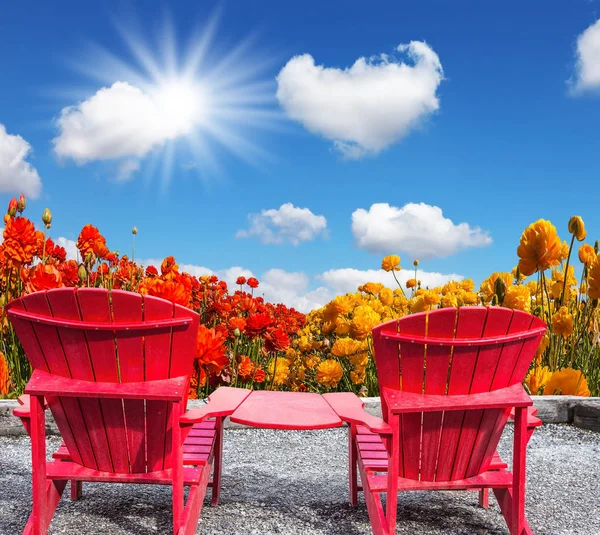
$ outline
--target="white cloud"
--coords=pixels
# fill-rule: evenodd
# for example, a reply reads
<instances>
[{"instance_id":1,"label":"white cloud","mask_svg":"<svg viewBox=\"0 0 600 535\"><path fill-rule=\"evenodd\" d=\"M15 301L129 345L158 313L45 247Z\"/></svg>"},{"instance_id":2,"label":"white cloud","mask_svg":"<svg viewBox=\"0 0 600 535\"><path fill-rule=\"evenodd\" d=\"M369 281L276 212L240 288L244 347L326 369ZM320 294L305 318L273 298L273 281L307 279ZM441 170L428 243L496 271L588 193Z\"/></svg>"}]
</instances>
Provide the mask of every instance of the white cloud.
<instances>
[{"instance_id":1,"label":"white cloud","mask_svg":"<svg viewBox=\"0 0 600 535\"><path fill-rule=\"evenodd\" d=\"M278 85L277 97L282 107L291 118L303 124L305 128L334 142L334 148L347 158L354 159L367 155L375 155L400 139L425 118L440 108L436 91L443 78L443 68L437 55L425 42L413 41L406 45L397 46L397 51L408 57L411 63L405 63L385 54L369 59L361 57L349 68L343 69L316 65L313 57L308 54L293 57L282 69L277 78Z\"/></svg>"},{"instance_id":2,"label":"white cloud","mask_svg":"<svg viewBox=\"0 0 600 535\"><path fill-rule=\"evenodd\" d=\"M246 230L241 230L236 233L236 237L247 237L258 236L263 244L279 244L287 242L296 245L302 242L314 240L318 235L326 233L327 221L325 217L313 214L310 209L296 207L291 203L286 203L277 209L262 210L260 214L250 214L248 217L250 221L250 228Z\"/></svg>"},{"instance_id":3,"label":"white cloud","mask_svg":"<svg viewBox=\"0 0 600 535\"><path fill-rule=\"evenodd\" d=\"M55 244L60 246L64 248L67 254L67 259L79 260L79 255L75 240L74 241L64 237L60 237L55 240Z\"/></svg>"},{"instance_id":4,"label":"white cloud","mask_svg":"<svg viewBox=\"0 0 600 535\"><path fill-rule=\"evenodd\" d=\"M197 118L192 108L186 113L181 101L177 101L178 94L164 90L156 94L145 93L140 89L125 82L116 82L110 87L101 89L88 99L74 106L64 108L57 120L59 135L53 140L54 149L58 156L72 159L80 165L90 161L143 156L167 141L188 134L194 126ZM193 102L186 94L185 102Z\"/></svg>"},{"instance_id":5,"label":"white cloud","mask_svg":"<svg viewBox=\"0 0 600 535\"><path fill-rule=\"evenodd\" d=\"M4 125L0 123L0 191L10 193L22 193L35 199L39 197L42 187L42 183L39 175L36 169L26 160L31 151L31 145L20 136L8 134Z\"/></svg>"},{"instance_id":6,"label":"white cloud","mask_svg":"<svg viewBox=\"0 0 600 535\"><path fill-rule=\"evenodd\" d=\"M132 159L127 159L120 162L118 166L117 173L115 179L118 182L126 182L132 179L134 174L140 169L140 164L138 160Z\"/></svg>"},{"instance_id":7,"label":"white cloud","mask_svg":"<svg viewBox=\"0 0 600 535\"><path fill-rule=\"evenodd\" d=\"M375 203L367 210L361 208L354 211L352 215L352 230L358 246L371 252L387 254L400 251L408 253L418 260L433 257L445 257L465 248L487 246L493 242L489 234L478 227L473 228L467 223L454 224L452 220L444 217L441 208L423 203L409 203L400 208L384 203Z\"/></svg>"},{"instance_id":8,"label":"white cloud","mask_svg":"<svg viewBox=\"0 0 600 535\"><path fill-rule=\"evenodd\" d=\"M369 282L380 282L391 288L395 288L396 284L392 275L381 270L361 270L350 268L332 269L318 275L312 279L303 272L290 272L280 269L270 269L259 275L238 265L222 270L212 270L206 267L187 264L179 264L180 271L189 273L198 277L205 275L215 275L221 280L226 281L231 292L238 289L236 282L237 276L256 277L259 281L259 287L253 292L257 296L263 296L268 302L281 303L305 313L324 305L337 295L356 292L359 285ZM431 287L442 285L451 280L461 281L464 276L457 274L443 274L418 270L417 277L422 283L423 287ZM414 277L414 270L402 270L395 274L404 285L407 279ZM145 266L153 265L159 268L162 260L148 259L139 263Z\"/></svg>"},{"instance_id":9,"label":"white cloud","mask_svg":"<svg viewBox=\"0 0 600 535\"><path fill-rule=\"evenodd\" d=\"M576 50L576 60L575 73L573 77L569 82L573 93L579 93L590 90L600 90L600 18L580 34L577 39Z\"/></svg>"}]
</instances>

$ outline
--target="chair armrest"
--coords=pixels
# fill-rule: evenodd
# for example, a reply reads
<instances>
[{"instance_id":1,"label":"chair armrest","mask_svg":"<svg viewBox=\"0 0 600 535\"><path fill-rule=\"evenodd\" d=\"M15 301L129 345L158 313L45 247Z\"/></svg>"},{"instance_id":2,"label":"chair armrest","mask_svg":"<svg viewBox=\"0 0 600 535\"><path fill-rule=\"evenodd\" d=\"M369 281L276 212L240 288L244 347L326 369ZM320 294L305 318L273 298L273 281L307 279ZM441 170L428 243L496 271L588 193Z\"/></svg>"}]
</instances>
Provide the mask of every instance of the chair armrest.
<instances>
[{"instance_id":1,"label":"chair armrest","mask_svg":"<svg viewBox=\"0 0 600 535\"><path fill-rule=\"evenodd\" d=\"M222 417L231 415L251 393L251 390L239 388L227 387L221 386L208 397L209 402L203 407L191 410L182 415L180 419L181 425L191 425L202 421L211 417Z\"/></svg>"},{"instance_id":2,"label":"chair armrest","mask_svg":"<svg viewBox=\"0 0 600 535\"><path fill-rule=\"evenodd\" d=\"M532 406L527 408L527 413L526 417L527 421L527 427L532 428L541 426L544 422L539 418L537 417L538 409ZM508 417L514 421L515 415L515 410L513 409Z\"/></svg>"},{"instance_id":3,"label":"chair armrest","mask_svg":"<svg viewBox=\"0 0 600 535\"><path fill-rule=\"evenodd\" d=\"M30 395L23 395L18 398L19 407L13 409L13 415L22 419L31 417L30 404ZM43 407L44 410L48 409L48 404L45 399Z\"/></svg>"},{"instance_id":4,"label":"chair armrest","mask_svg":"<svg viewBox=\"0 0 600 535\"><path fill-rule=\"evenodd\" d=\"M135 399L169 401L183 401L185 396L189 377L185 376L170 379L153 381L122 383L98 382L77 380L52 374L38 370L34 372L25 389L26 394L32 395L89 398Z\"/></svg>"},{"instance_id":5,"label":"chair armrest","mask_svg":"<svg viewBox=\"0 0 600 535\"><path fill-rule=\"evenodd\" d=\"M472 410L495 409L532 406L533 402L520 383L512 386L490 392L462 395L433 395L412 393L384 388L382 393L390 411L395 414L423 412L455 411Z\"/></svg>"},{"instance_id":6,"label":"chair armrest","mask_svg":"<svg viewBox=\"0 0 600 535\"><path fill-rule=\"evenodd\" d=\"M353 393L330 393L322 396L327 402L342 421L353 424L366 426L371 431L381 434L392 434L392 427L383 420L366 412L363 408L365 403Z\"/></svg>"}]
</instances>

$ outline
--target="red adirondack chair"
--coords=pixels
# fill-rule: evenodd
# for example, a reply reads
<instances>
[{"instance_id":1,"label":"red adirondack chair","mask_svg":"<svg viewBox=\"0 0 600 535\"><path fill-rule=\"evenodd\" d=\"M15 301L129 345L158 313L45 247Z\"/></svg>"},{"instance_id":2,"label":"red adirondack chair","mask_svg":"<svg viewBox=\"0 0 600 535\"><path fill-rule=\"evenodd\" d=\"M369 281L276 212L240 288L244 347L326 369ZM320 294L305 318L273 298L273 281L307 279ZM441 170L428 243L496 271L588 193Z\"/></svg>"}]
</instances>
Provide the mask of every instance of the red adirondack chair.
<instances>
[{"instance_id":1,"label":"red adirondack chair","mask_svg":"<svg viewBox=\"0 0 600 535\"><path fill-rule=\"evenodd\" d=\"M218 501L220 484L223 416L233 412L250 391L236 389L218 389L205 407L184 414L193 362L199 318L193 311L162 299L117 290L64 288L30 294L12 302L5 308L33 369L21 407L13 411L20 417L31 436L32 460L33 510L23 534L45 535L67 481L71 481L72 499L81 497L81 481L172 485L173 491L173 532L178 535L194 534L207 486L212 486L213 505ZM46 462L45 423L44 411L50 409L64 441L51 462ZM191 487L184 507L184 486ZM214 465L213 482L208 481Z\"/></svg>"},{"instance_id":2,"label":"red adirondack chair","mask_svg":"<svg viewBox=\"0 0 600 535\"><path fill-rule=\"evenodd\" d=\"M532 408L532 401L521 385L547 327L543 321L526 313L498 307L464 307L459 309L444 309L407 316L378 326L373 331L374 350L381 394L383 421L362 411L362 402L351 394L329 394L325 396L336 412L350 424L350 502L357 504L357 490L363 490L374 535L394 535L396 528L397 492L421 490L480 490L480 504L487 505L487 491L492 488L512 535L532 534L524 514L526 446L534 428L541 424ZM511 414L514 418L513 471L509 472L496 451L503 430ZM381 494L386 494L386 509L382 507ZM362 487L357 484L357 467L360 472Z\"/></svg>"}]
</instances>

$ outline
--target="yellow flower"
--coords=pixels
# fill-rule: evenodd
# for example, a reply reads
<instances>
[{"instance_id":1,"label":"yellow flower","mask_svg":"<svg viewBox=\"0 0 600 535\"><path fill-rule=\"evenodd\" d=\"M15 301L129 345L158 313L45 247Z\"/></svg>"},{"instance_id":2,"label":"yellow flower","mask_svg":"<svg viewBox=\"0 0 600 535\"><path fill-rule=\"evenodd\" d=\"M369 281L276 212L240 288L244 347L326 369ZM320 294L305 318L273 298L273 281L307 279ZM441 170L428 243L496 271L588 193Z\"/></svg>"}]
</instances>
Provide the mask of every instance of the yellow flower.
<instances>
[{"instance_id":1,"label":"yellow flower","mask_svg":"<svg viewBox=\"0 0 600 535\"><path fill-rule=\"evenodd\" d=\"M426 290L423 295L423 299L426 305L432 306L437 305L440 301L441 298L439 294L436 290Z\"/></svg>"},{"instance_id":2,"label":"yellow flower","mask_svg":"<svg viewBox=\"0 0 600 535\"><path fill-rule=\"evenodd\" d=\"M528 387L531 394L536 396L540 390L543 389L551 377L552 373L547 366L541 367L536 365L533 370L529 372L525 379L525 383Z\"/></svg>"},{"instance_id":3,"label":"yellow flower","mask_svg":"<svg viewBox=\"0 0 600 535\"><path fill-rule=\"evenodd\" d=\"M347 294L345 295L336 297L325 306L324 315L327 320L332 321L336 319L340 315L346 315L351 312L355 304L353 295Z\"/></svg>"},{"instance_id":4,"label":"yellow flower","mask_svg":"<svg viewBox=\"0 0 600 535\"><path fill-rule=\"evenodd\" d=\"M320 358L315 355L309 355L311 356L307 356L304 363L307 368L312 370L313 369L320 363Z\"/></svg>"},{"instance_id":5,"label":"yellow flower","mask_svg":"<svg viewBox=\"0 0 600 535\"><path fill-rule=\"evenodd\" d=\"M354 354L365 349L365 344L357 340L350 338L337 338L334 343L332 347L331 352L334 356L339 357L346 357Z\"/></svg>"},{"instance_id":6,"label":"yellow flower","mask_svg":"<svg viewBox=\"0 0 600 535\"><path fill-rule=\"evenodd\" d=\"M578 256L580 261L589 268L596 258L596 254L594 249L591 245L587 244L582 244L579 249Z\"/></svg>"},{"instance_id":7,"label":"yellow flower","mask_svg":"<svg viewBox=\"0 0 600 535\"><path fill-rule=\"evenodd\" d=\"M300 351L305 352L310 351L312 348L312 343L310 339L306 336L300 336L297 340L297 345L300 350Z\"/></svg>"},{"instance_id":8,"label":"yellow flower","mask_svg":"<svg viewBox=\"0 0 600 535\"><path fill-rule=\"evenodd\" d=\"M559 264L562 253L563 245L556 232L556 228L548 221L540 219L528 227L523 233L520 240L520 244L517 249L517 253L520 259L518 265L521 273L526 276L531 275L539 270L543 271Z\"/></svg>"},{"instance_id":9,"label":"yellow flower","mask_svg":"<svg viewBox=\"0 0 600 535\"><path fill-rule=\"evenodd\" d=\"M412 278L406 281L406 287L409 289L413 288L417 286L418 282L416 279Z\"/></svg>"},{"instance_id":10,"label":"yellow flower","mask_svg":"<svg viewBox=\"0 0 600 535\"><path fill-rule=\"evenodd\" d=\"M329 359L322 362L317 366L316 381L321 384L327 387L336 387L341 378L342 378L343 372L342 368L338 361L333 359Z\"/></svg>"},{"instance_id":11,"label":"yellow flower","mask_svg":"<svg viewBox=\"0 0 600 535\"><path fill-rule=\"evenodd\" d=\"M285 358L277 357L271 361L268 370L269 374L272 378L274 385L280 385L284 384L287 380L290 373L289 365L289 361Z\"/></svg>"},{"instance_id":12,"label":"yellow flower","mask_svg":"<svg viewBox=\"0 0 600 535\"><path fill-rule=\"evenodd\" d=\"M379 293L379 300L384 304L382 305L388 306L392 304L393 300L393 293L391 289L387 288L382 288L380 292Z\"/></svg>"},{"instance_id":13,"label":"yellow flower","mask_svg":"<svg viewBox=\"0 0 600 535\"><path fill-rule=\"evenodd\" d=\"M540 364L542 356L549 344L550 339L549 338L548 332L544 335L538 348L536 351L536 364Z\"/></svg>"},{"instance_id":14,"label":"yellow flower","mask_svg":"<svg viewBox=\"0 0 600 535\"><path fill-rule=\"evenodd\" d=\"M461 294L462 301L464 305L476 305L478 302L478 295L472 291L468 291Z\"/></svg>"},{"instance_id":15,"label":"yellow flower","mask_svg":"<svg viewBox=\"0 0 600 535\"><path fill-rule=\"evenodd\" d=\"M336 323L336 327L335 332L337 336L347 336L350 332L350 320L344 317L341 317Z\"/></svg>"},{"instance_id":16,"label":"yellow flower","mask_svg":"<svg viewBox=\"0 0 600 535\"><path fill-rule=\"evenodd\" d=\"M566 306L562 306L552 317L552 326L554 334L561 335L566 338L572 334L573 330L573 316L568 312L568 308Z\"/></svg>"},{"instance_id":17,"label":"yellow flower","mask_svg":"<svg viewBox=\"0 0 600 535\"><path fill-rule=\"evenodd\" d=\"M382 269L387 272L394 271L398 271L401 269L400 265L400 257L397 255L388 255L383 258L381 266Z\"/></svg>"},{"instance_id":18,"label":"yellow flower","mask_svg":"<svg viewBox=\"0 0 600 535\"><path fill-rule=\"evenodd\" d=\"M505 307L517 310L521 310L529 313L530 311L531 297L530 292L528 287L523 285L516 286L511 286L506 289L504 300L502 304Z\"/></svg>"},{"instance_id":19,"label":"yellow flower","mask_svg":"<svg viewBox=\"0 0 600 535\"><path fill-rule=\"evenodd\" d=\"M348 359L351 364L356 368L361 367L365 368L367 366L369 358L368 354L365 350L364 352L356 353L355 355L351 355Z\"/></svg>"},{"instance_id":20,"label":"yellow flower","mask_svg":"<svg viewBox=\"0 0 600 535\"><path fill-rule=\"evenodd\" d=\"M583 241L587 235L582 218L579 216L572 216L569 221L568 225L568 229L571 234L579 241Z\"/></svg>"},{"instance_id":21,"label":"yellow flower","mask_svg":"<svg viewBox=\"0 0 600 535\"><path fill-rule=\"evenodd\" d=\"M351 333L352 337L358 340L364 340L371 332L374 327L380 323L380 317L369 305L362 305L355 308L354 316L351 322Z\"/></svg>"},{"instance_id":22,"label":"yellow flower","mask_svg":"<svg viewBox=\"0 0 600 535\"><path fill-rule=\"evenodd\" d=\"M556 394L589 397L590 393L586 380L581 371L568 368L564 368L559 371L553 372L551 378L548 380L544 389L544 395L554 395Z\"/></svg>"},{"instance_id":23,"label":"yellow flower","mask_svg":"<svg viewBox=\"0 0 600 535\"><path fill-rule=\"evenodd\" d=\"M449 294L444 295L441 300L441 306L444 308L454 308L458 307L458 302L457 295L452 293L447 293Z\"/></svg>"},{"instance_id":24,"label":"yellow flower","mask_svg":"<svg viewBox=\"0 0 600 535\"><path fill-rule=\"evenodd\" d=\"M350 372L350 379L352 383L356 385L364 383L366 378L366 370L363 368L359 368Z\"/></svg>"},{"instance_id":25,"label":"yellow flower","mask_svg":"<svg viewBox=\"0 0 600 535\"><path fill-rule=\"evenodd\" d=\"M467 292L473 292L474 288L474 283L472 279L464 279L464 280L460 282L460 287Z\"/></svg>"},{"instance_id":26,"label":"yellow flower","mask_svg":"<svg viewBox=\"0 0 600 535\"><path fill-rule=\"evenodd\" d=\"M600 299L600 255L597 255L589 269L588 276L588 295L590 299Z\"/></svg>"},{"instance_id":27,"label":"yellow flower","mask_svg":"<svg viewBox=\"0 0 600 535\"><path fill-rule=\"evenodd\" d=\"M378 283L368 282L363 285L358 287L358 290L367 293L367 294L376 295L384 288L384 284Z\"/></svg>"}]
</instances>

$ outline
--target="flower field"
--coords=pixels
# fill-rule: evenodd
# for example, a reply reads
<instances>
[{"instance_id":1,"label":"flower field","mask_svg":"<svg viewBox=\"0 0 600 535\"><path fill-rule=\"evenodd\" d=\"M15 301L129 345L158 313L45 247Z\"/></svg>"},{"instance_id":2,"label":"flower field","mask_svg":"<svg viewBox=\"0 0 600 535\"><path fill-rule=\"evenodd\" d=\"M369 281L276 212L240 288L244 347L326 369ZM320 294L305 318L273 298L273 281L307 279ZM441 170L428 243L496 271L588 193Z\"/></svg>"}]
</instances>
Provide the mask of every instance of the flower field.
<instances>
[{"instance_id":1,"label":"flower field","mask_svg":"<svg viewBox=\"0 0 600 535\"><path fill-rule=\"evenodd\" d=\"M133 247L131 258L111 251L96 226L85 225L77 240L80 262L66 258L67 253L48 236L53 217L48 209L43 212L41 230L23 214L27 203L22 195L9 203L0 251L2 322L0 364L0 397L15 397L22 393L31 370L2 307L25 293L60 287L106 287L157 296L191 308L200 314L202 323L197 337L196 372L191 384L190 397L203 397L220 385L260 389L280 389L296 391L353 391L361 395L378 395L370 330L381 322L434 308L482 305L498 305L530 312L546 320L549 328L525 383L531 394L600 395L600 357L599 340L600 258L597 245L582 244L587 235L581 217L572 217L567 226L571 240L562 242L551 222L539 220L523 231L517 251L518 263L512 271L494 273L476 290L472 280L452 281L436 289L423 287L418 279L418 261L413 261L415 276L401 286L395 274L400 270L400 258L395 255L384 257L381 268L389 274L394 290L378 283L365 283L353 294L338 296L322 308L305 315L282 304L271 304L252 294L259 285L258 279L239 277L233 289L213 275L198 278L180 271L174 257L166 257L159 269L135 263Z\"/></svg>"}]
</instances>

